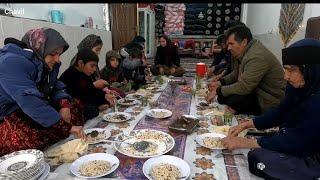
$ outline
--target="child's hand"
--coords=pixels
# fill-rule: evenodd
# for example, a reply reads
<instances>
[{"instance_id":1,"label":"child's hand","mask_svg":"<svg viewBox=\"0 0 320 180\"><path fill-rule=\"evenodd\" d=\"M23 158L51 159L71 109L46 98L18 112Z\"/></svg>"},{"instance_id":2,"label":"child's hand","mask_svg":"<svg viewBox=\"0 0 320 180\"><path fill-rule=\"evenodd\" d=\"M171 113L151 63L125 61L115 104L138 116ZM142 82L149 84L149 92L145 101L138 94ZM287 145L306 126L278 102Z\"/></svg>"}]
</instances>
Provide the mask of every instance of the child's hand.
<instances>
[{"instance_id":1,"label":"child's hand","mask_svg":"<svg viewBox=\"0 0 320 180\"><path fill-rule=\"evenodd\" d=\"M108 85L110 84L106 81L102 79L100 79L98 80L93 83L95 87L95 88L99 89L103 89L104 88Z\"/></svg>"}]
</instances>

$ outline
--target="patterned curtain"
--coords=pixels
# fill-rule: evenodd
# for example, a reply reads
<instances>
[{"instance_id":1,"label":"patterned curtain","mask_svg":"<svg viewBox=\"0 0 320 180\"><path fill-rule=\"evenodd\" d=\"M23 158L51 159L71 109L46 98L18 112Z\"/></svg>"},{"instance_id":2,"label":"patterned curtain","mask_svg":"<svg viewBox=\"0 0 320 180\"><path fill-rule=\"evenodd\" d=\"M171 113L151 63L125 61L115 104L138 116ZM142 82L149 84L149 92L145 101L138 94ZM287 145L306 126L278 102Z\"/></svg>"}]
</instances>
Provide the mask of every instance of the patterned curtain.
<instances>
[{"instance_id":1,"label":"patterned curtain","mask_svg":"<svg viewBox=\"0 0 320 180\"><path fill-rule=\"evenodd\" d=\"M187 4L186 3L185 22L184 35L213 35L217 36L224 33L225 29L224 26L227 21L233 20L240 21L241 9L241 3L206 3L208 4L202 3L191 3Z\"/></svg>"},{"instance_id":2,"label":"patterned curtain","mask_svg":"<svg viewBox=\"0 0 320 180\"><path fill-rule=\"evenodd\" d=\"M167 35L175 34L180 35L184 34L183 33L184 28L185 24L184 23L185 17L185 13L186 7L184 3L170 3L165 5L165 12L164 10L165 18L164 33Z\"/></svg>"},{"instance_id":3,"label":"patterned curtain","mask_svg":"<svg viewBox=\"0 0 320 180\"><path fill-rule=\"evenodd\" d=\"M304 14L305 4L293 4L287 3L281 5L280 17L279 22L279 32L281 36L284 47L287 47L287 45L292 39L297 32L297 31L300 27L301 23L302 23Z\"/></svg>"}]
</instances>

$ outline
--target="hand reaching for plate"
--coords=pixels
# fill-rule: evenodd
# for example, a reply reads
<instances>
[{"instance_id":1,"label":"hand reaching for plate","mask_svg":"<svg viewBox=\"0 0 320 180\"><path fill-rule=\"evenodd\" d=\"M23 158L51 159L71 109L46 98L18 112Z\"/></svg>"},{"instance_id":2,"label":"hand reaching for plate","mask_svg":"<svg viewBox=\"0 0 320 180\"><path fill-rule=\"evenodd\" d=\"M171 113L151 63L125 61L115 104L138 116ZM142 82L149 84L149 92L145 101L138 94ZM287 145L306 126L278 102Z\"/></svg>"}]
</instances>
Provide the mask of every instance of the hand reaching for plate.
<instances>
[{"instance_id":1,"label":"hand reaching for plate","mask_svg":"<svg viewBox=\"0 0 320 180\"><path fill-rule=\"evenodd\" d=\"M244 130L249 128L253 128L254 126L253 121L248 121L241 123L236 126L230 128L228 135L228 136L233 137L235 137L239 135L239 133L240 133Z\"/></svg>"},{"instance_id":2,"label":"hand reaching for plate","mask_svg":"<svg viewBox=\"0 0 320 180\"><path fill-rule=\"evenodd\" d=\"M223 146L229 150L232 150L244 148L259 148L260 146L258 144L256 139L251 139L240 137L229 137L229 136L227 137L222 139L221 142Z\"/></svg>"},{"instance_id":3,"label":"hand reaching for plate","mask_svg":"<svg viewBox=\"0 0 320 180\"><path fill-rule=\"evenodd\" d=\"M110 84L106 81L102 79L100 79L98 80L93 83L95 87L95 88L99 89L103 89L104 88L108 85Z\"/></svg>"},{"instance_id":4,"label":"hand reaching for plate","mask_svg":"<svg viewBox=\"0 0 320 180\"><path fill-rule=\"evenodd\" d=\"M71 130L70 128L70 133L74 135L75 137L80 138L86 141L86 136L83 129L83 126L72 126Z\"/></svg>"},{"instance_id":5,"label":"hand reaching for plate","mask_svg":"<svg viewBox=\"0 0 320 180\"><path fill-rule=\"evenodd\" d=\"M116 96L113 94L106 94L105 97L106 101L111 105L109 106L114 106L116 102Z\"/></svg>"}]
</instances>

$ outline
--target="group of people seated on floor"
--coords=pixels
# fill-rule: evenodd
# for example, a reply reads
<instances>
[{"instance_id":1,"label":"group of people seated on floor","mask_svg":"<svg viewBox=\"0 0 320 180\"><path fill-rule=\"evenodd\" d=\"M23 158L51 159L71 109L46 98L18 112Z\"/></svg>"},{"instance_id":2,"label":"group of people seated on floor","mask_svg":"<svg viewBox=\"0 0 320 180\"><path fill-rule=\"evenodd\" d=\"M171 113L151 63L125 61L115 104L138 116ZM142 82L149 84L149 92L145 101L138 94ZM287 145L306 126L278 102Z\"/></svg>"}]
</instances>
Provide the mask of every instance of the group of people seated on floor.
<instances>
[{"instance_id":1,"label":"group of people seated on floor","mask_svg":"<svg viewBox=\"0 0 320 180\"><path fill-rule=\"evenodd\" d=\"M21 40L7 38L0 53L0 155L4 155L18 150L31 148L42 149L72 134L79 138L86 138L82 127L87 120L97 116L100 111L114 106L116 99L126 95L121 88L111 87L111 83L132 84L132 88L136 90L151 79L151 75L164 75L181 76L186 72L180 65L180 60L176 45L172 44L167 36L160 36L153 67L148 65L144 52L144 38L138 36L118 51L111 50L105 54L106 65L100 71L98 67L99 57L103 42L99 36L89 34L78 46L78 51L72 60L68 69L58 78L60 63L60 57L70 46L58 31L50 28L39 28L28 31ZM221 53L216 55L209 72L211 80L208 86L209 92L206 100L212 102L215 98L221 104L228 106L235 114L256 115L252 120L245 121L231 128L227 137L222 139L222 143L227 149L232 150L244 148L252 148L248 155L249 167L251 172L261 177L275 179L308 179L320 177L320 137L317 133L320 126L319 116L320 96L320 41L312 39L303 39L282 50L282 64L259 40L254 39L249 28L243 22L230 26L224 35L218 37L218 43L221 47ZM237 137L239 133L248 128L266 129L273 127L280 127L280 131L273 135L254 139Z\"/></svg>"},{"instance_id":2,"label":"group of people seated on floor","mask_svg":"<svg viewBox=\"0 0 320 180\"><path fill-rule=\"evenodd\" d=\"M125 90L111 85L115 83L119 83L124 86L130 84L130 88L137 90L148 81L151 81L152 73L180 76L184 74L184 69L180 67L180 59L176 48L165 35L161 37L161 42L154 67L149 66L144 52L145 39L139 35L117 52L113 50L107 52L105 56L106 65L100 71L98 67L100 52L103 46L103 41L99 36L92 34L84 38L77 47L78 51L71 60L70 65L58 79L59 69L61 65L60 57L70 46L58 31L50 28L37 28L27 32L21 40L13 38L5 38L4 46L0 51L0 134L1 138L0 155L4 155L18 150L31 148L42 149L72 134L79 138L86 138L82 128L86 121L99 115L99 112L112 107L118 98L125 97Z\"/></svg>"},{"instance_id":3,"label":"group of people seated on floor","mask_svg":"<svg viewBox=\"0 0 320 180\"><path fill-rule=\"evenodd\" d=\"M306 38L298 41L282 50L282 66L277 58L258 40L253 38L250 29L245 24L240 23L229 28L223 36L218 38L218 43L222 47L221 54L215 59L209 72L212 76L207 97L207 101L211 102L216 98L219 103L226 105L236 114L243 114L254 115L253 120L244 121L231 128L227 137L221 140L224 147L230 150L246 148L252 149L248 154L249 169L252 174L268 179L316 179L320 177L320 138L317 133L320 128L320 122L317 118L320 114L318 108L320 104L320 41ZM265 136L251 139L237 136L241 132L250 128L261 130L267 129L279 126L279 131L271 136Z\"/></svg>"}]
</instances>

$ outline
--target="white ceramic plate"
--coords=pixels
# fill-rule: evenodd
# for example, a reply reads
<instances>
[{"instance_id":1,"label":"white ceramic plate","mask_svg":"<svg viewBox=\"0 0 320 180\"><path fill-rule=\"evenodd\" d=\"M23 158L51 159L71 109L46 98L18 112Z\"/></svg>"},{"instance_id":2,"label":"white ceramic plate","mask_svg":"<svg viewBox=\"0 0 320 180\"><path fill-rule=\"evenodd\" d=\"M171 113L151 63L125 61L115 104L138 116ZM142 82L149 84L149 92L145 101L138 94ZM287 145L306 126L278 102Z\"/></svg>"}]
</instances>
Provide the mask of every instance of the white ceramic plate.
<instances>
[{"instance_id":1,"label":"white ceramic plate","mask_svg":"<svg viewBox=\"0 0 320 180\"><path fill-rule=\"evenodd\" d=\"M148 111L146 115L151 117L160 119L164 118L168 118L168 117L172 116L172 112L166 109L152 109Z\"/></svg>"},{"instance_id":2,"label":"white ceramic plate","mask_svg":"<svg viewBox=\"0 0 320 180\"><path fill-rule=\"evenodd\" d=\"M26 169L31 167L35 165L42 159L43 159L43 154L41 151L33 149L29 150L24 150L11 153L0 158L0 173L8 173L17 171L21 171L22 169Z\"/></svg>"},{"instance_id":3,"label":"white ceramic plate","mask_svg":"<svg viewBox=\"0 0 320 180\"><path fill-rule=\"evenodd\" d=\"M50 171L50 167L48 163L44 163L43 166L43 168L32 178L29 179L31 180L43 180L49 175Z\"/></svg>"},{"instance_id":4,"label":"white ceramic plate","mask_svg":"<svg viewBox=\"0 0 320 180\"><path fill-rule=\"evenodd\" d=\"M44 171L41 175L37 180L42 180L46 179L47 175L48 176L50 172L50 165L46 163L45 162L45 166Z\"/></svg>"},{"instance_id":5,"label":"white ceramic plate","mask_svg":"<svg viewBox=\"0 0 320 180\"><path fill-rule=\"evenodd\" d=\"M135 99L125 98L120 99L118 100L118 104L122 105L123 106L132 106L140 103L139 102L139 101Z\"/></svg>"},{"instance_id":6,"label":"white ceramic plate","mask_svg":"<svg viewBox=\"0 0 320 180\"><path fill-rule=\"evenodd\" d=\"M226 148L216 147L209 147L204 144L204 139L207 138L217 138L221 139L225 137L226 137L226 135L217 133L206 133L204 134L198 135L196 138L196 142L202 146L210 149L224 149Z\"/></svg>"},{"instance_id":7,"label":"white ceramic plate","mask_svg":"<svg viewBox=\"0 0 320 180\"><path fill-rule=\"evenodd\" d=\"M94 128L90 129L87 129L84 131L86 135L87 135L93 131L97 131L99 134L100 138L96 138L89 142L87 141L88 144L96 144L102 142L104 142L104 140L109 138L111 135L110 131L107 130L102 128Z\"/></svg>"},{"instance_id":8,"label":"white ceramic plate","mask_svg":"<svg viewBox=\"0 0 320 180\"><path fill-rule=\"evenodd\" d=\"M33 177L43 168L44 158L43 152L39 150L33 149L29 149L27 150L23 150L14 152L1 157L0 158L0 179L3 178L13 178L13 179L21 177Z\"/></svg>"},{"instance_id":9,"label":"white ceramic plate","mask_svg":"<svg viewBox=\"0 0 320 180\"><path fill-rule=\"evenodd\" d=\"M126 97L126 98L131 99L142 99L143 97L143 95L142 94L138 94L134 93L135 94L128 94Z\"/></svg>"},{"instance_id":10,"label":"white ceramic plate","mask_svg":"<svg viewBox=\"0 0 320 180\"><path fill-rule=\"evenodd\" d=\"M19 180L24 179L35 180L39 177L40 177L42 173L43 173L45 169L45 165L43 163L39 168L32 172L28 172L26 173L23 171L20 172L13 176L7 177L10 179L17 179ZM1 177L0 179L2 179Z\"/></svg>"},{"instance_id":11,"label":"white ceramic plate","mask_svg":"<svg viewBox=\"0 0 320 180\"><path fill-rule=\"evenodd\" d=\"M143 172L146 177L150 180L153 180L153 178L148 175L151 174L151 170L153 166L158 165L161 163L167 163L176 166L179 170L181 174L181 177L186 177L182 179L187 179L190 175L190 167L187 162L180 158L173 156L167 155L164 155L152 158L151 158L146 161L143 166Z\"/></svg>"},{"instance_id":12,"label":"white ceramic plate","mask_svg":"<svg viewBox=\"0 0 320 180\"><path fill-rule=\"evenodd\" d=\"M111 173L117 169L119 165L119 159L115 156L110 154L104 153L94 153L92 154L86 155L81 157L72 163L70 167L70 170L75 176L83 178L96 178L105 176ZM100 175L96 176L92 176L90 177L81 175L79 172L80 167L84 164L91 162L89 161L93 161L96 160L100 160L107 161L112 165L114 165L110 170Z\"/></svg>"},{"instance_id":13,"label":"white ceramic plate","mask_svg":"<svg viewBox=\"0 0 320 180\"><path fill-rule=\"evenodd\" d=\"M131 119L131 115L129 113L121 112L115 112L111 113L103 115L103 119L106 121L111 122L122 122L127 121ZM125 118L121 119L116 119L114 118L120 115L121 115Z\"/></svg>"},{"instance_id":14,"label":"white ceramic plate","mask_svg":"<svg viewBox=\"0 0 320 180\"><path fill-rule=\"evenodd\" d=\"M127 156L137 158L148 158L157 156L162 155L168 152L173 148L175 143L174 138L170 135L164 132L150 129L144 129L140 130L135 130L131 131L129 135L120 135L118 139L120 140L124 140L124 143L115 143L115 149L119 152ZM135 150L132 144L136 142L140 142L142 141L146 141L151 143L152 145L143 152L138 152L140 151Z\"/></svg>"}]
</instances>

